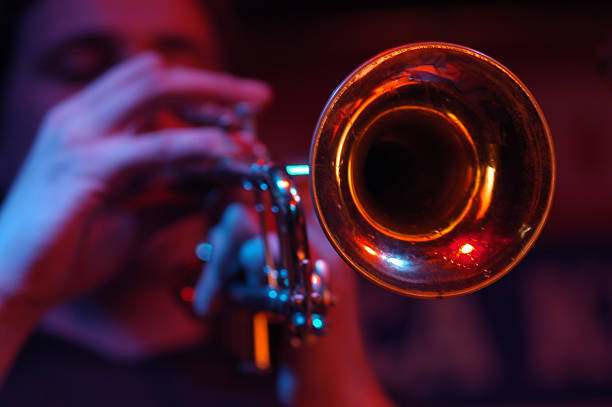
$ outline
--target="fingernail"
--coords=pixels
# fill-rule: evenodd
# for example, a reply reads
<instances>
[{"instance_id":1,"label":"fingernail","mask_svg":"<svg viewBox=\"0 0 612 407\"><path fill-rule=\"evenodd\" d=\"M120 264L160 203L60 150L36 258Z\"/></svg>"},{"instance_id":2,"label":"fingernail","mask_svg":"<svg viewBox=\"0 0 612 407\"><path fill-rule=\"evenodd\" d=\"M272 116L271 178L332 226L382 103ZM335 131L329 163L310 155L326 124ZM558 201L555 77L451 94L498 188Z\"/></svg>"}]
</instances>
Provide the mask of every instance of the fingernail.
<instances>
[{"instance_id":1,"label":"fingernail","mask_svg":"<svg viewBox=\"0 0 612 407\"><path fill-rule=\"evenodd\" d=\"M205 295L202 296L198 298L196 295L196 298L194 302L193 301L194 310L197 315L201 316L205 315L208 311L210 301L209 296Z\"/></svg>"},{"instance_id":2,"label":"fingernail","mask_svg":"<svg viewBox=\"0 0 612 407\"><path fill-rule=\"evenodd\" d=\"M211 258L212 250L212 245L209 243L200 243L196 248L195 252L197 257L202 261L205 262L209 262Z\"/></svg>"}]
</instances>

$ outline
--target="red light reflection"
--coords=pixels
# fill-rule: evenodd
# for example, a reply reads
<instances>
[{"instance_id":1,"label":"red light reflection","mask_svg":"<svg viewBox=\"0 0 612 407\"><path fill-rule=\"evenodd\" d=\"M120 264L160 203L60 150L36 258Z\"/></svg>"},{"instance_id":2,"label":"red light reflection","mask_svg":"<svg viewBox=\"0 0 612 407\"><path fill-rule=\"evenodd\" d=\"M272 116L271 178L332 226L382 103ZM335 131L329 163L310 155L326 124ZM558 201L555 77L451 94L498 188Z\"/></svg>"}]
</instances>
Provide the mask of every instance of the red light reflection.
<instances>
[{"instance_id":1,"label":"red light reflection","mask_svg":"<svg viewBox=\"0 0 612 407\"><path fill-rule=\"evenodd\" d=\"M193 287L186 286L181 289L180 294L181 299L185 301L186 302L192 302L194 298L195 294L195 291Z\"/></svg>"}]
</instances>

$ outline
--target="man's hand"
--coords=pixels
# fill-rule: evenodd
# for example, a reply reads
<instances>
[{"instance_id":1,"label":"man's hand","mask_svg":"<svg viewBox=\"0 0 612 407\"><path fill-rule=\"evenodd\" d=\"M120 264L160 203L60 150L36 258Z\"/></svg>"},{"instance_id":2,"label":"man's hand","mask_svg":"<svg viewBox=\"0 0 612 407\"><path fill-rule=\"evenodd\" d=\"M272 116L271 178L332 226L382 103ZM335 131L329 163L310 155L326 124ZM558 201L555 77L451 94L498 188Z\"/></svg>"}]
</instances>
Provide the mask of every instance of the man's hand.
<instances>
[{"instance_id":1,"label":"man's hand","mask_svg":"<svg viewBox=\"0 0 612 407\"><path fill-rule=\"evenodd\" d=\"M0 305L18 303L19 307L6 307L0 314L16 309L32 308L32 314L40 315L52 306L94 288L110 277L129 256L135 241L140 239L134 214L124 207L107 204L122 180L135 174L148 175L168 167L196 161L221 159L240 155L246 145L236 143L222 130L216 127L198 128L168 128L139 133L134 129L133 122L145 112L181 102L232 104L244 102L256 110L264 106L270 97L270 89L260 82L236 78L228 75L175 66L166 66L157 54L147 53L119 65L79 92L53 108L44 119L33 146L0 211ZM17 349L3 348L0 357L0 377L15 351Z\"/></svg>"}]
</instances>

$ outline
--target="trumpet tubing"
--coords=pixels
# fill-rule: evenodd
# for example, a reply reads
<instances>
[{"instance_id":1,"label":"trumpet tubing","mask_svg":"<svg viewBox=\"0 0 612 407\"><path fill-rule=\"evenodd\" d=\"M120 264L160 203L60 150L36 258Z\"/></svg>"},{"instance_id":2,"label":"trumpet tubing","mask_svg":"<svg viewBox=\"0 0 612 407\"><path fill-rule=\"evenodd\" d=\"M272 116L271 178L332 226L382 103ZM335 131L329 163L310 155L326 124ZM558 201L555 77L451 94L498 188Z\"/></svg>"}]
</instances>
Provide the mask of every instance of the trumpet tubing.
<instances>
[{"instance_id":1,"label":"trumpet tubing","mask_svg":"<svg viewBox=\"0 0 612 407\"><path fill-rule=\"evenodd\" d=\"M423 298L445 297L463 294L485 287L503 276L527 253L543 227L551 203L554 186L554 156L548 126L534 98L516 76L498 62L469 48L443 43L416 43L388 50L368 61L348 76L332 95L321 115L312 142L310 156L310 183L315 210L324 231L337 252L352 268L380 286L401 294ZM254 191L266 250L266 272L268 281L265 294L258 303L261 308L285 316L293 335L298 338L324 333L326 311L333 301L326 272L310 259L301 196L288 173L264 159L228 172L229 178ZM265 200L274 216L282 259L274 260L268 249ZM246 117L242 122L251 123L248 109L241 109L236 115ZM269 200L261 199L265 190Z\"/></svg>"}]
</instances>

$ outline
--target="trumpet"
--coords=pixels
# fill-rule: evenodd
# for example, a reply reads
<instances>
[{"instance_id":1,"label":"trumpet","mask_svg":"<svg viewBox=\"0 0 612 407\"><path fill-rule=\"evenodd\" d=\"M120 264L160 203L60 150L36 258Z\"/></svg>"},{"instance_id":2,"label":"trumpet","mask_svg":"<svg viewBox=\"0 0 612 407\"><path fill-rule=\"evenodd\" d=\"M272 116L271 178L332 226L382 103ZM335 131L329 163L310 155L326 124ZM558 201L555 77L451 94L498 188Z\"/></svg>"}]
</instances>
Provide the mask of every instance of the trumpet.
<instances>
[{"instance_id":1,"label":"trumpet","mask_svg":"<svg viewBox=\"0 0 612 407\"><path fill-rule=\"evenodd\" d=\"M459 45L432 42L410 44L387 50L367 61L350 74L333 92L319 119L311 145L309 171L312 198L320 225L338 254L357 272L382 287L400 294L421 298L439 298L466 294L488 286L502 277L524 257L542 230L552 201L555 176L555 161L549 128L540 107L524 84L502 64L481 53ZM317 273L310 258L301 198L292 178L285 169L263 159L236 175L241 184L256 195L256 209L261 215L262 230L266 230L264 210L272 210L276 221L282 256L278 262L271 258L266 241L267 309L287 317L294 336L303 337L324 332L326 310L333 303L326 276ZM269 205L264 204L262 193L270 194Z\"/></svg>"}]
</instances>

